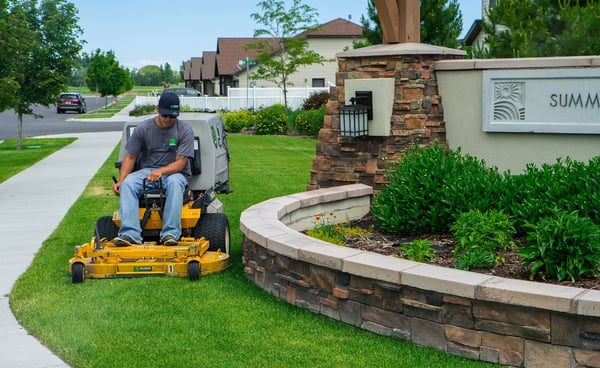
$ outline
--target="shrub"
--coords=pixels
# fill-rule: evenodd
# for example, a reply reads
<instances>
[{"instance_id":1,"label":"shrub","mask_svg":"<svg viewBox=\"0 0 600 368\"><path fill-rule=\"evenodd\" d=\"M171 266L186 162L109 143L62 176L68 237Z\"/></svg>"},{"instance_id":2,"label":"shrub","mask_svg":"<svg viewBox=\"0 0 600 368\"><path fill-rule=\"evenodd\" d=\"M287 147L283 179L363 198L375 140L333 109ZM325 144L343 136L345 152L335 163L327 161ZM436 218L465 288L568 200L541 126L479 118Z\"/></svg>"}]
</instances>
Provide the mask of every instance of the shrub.
<instances>
[{"instance_id":1,"label":"shrub","mask_svg":"<svg viewBox=\"0 0 600 368\"><path fill-rule=\"evenodd\" d=\"M515 176L506 176L506 186L507 192L506 196L502 201L503 205L515 220L518 228L522 229L525 224L534 224L547 217L553 216L553 207L559 208L568 212L578 210L580 214L588 217L596 223L600 223L599 208L596 204L600 202L600 192L596 189L600 182L600 158L597 157L589 161L588 165L568 158L563 160L558 158L555 164L544 164L539 167L532 164L527 165L524 174Z\"/></svg>"},{"instance_id":2,"label":"shrub","mask_svg":"<svg viewBox=\"0 0 600 368\"><path fill-rule=\"evenodd\" d=\"M542 219L552 215L552 208L556 206L567 210L576 209L571 207L574 192L576 191L574 183L569 183L573 176L578 176L582 174L581 170L583 166L568 159L563 163L560 159L554 164L544 164L539 168L533 164L527 164L524 174L508 178L508 182L512 181L511 185L517 189L513 191L512 196L508 205L513 216L518 219L521 226L527 223L536 223Z\"/></svg>"},{"instance_id":3,"label":"shrub","mask_svg":"<svg viewBox=\"0 0 600 368\"><path fill-rule=\"evenodd\" d=\"M255 133L259 135L264 135L285 134L287 126L287 116L285 108L281 103L262 109L256 114L254 128Z\"/></svg>"},{"instance_id":4,"label":"shrub","mask_svg":"<svg viewBox=\"0 0 600 368\"><path fill-rule=\"evenodd\" d=\"M515 232L514 226L508 215L499 210L489 210L485 212L475 209L460 215L450 229L455 239L455 246L454 250L455 256L471 252L475 249L482 249L490 251L503 250L509 249L515 246L513 239Z\"/></svg>"},{"instance_id":5,"label":"shrub","mask_svg":"<svg viewBox=\"0 0 600 368\"><path fill-rule=\"evenodd\" d=\"M424 239L418 239L408 243L403 244L400 249L404 252L404 256L408 259L412 261L421 262L426 262L434 259L435 257L432 247L433 244L428 240Z\"/></svg>"},{"instance_id":6,"label":"shrub","mask_svg":"<svg viewBox=\"0 0 600 368\"><path fill-rule=\"evenodd\" d=\"M471 156L461 156L460 150L452 151L436 142L424 149L415 145L406 150L396 168L387 173L388 182L375 197L372 212L379 226L390 233L403 233L414 234L436 232L447 232L450 226L461 213L474 209L485 211L495 206L502 191L502 178L496 169L487 168L484 161L479 161Z\"/></svg>"},{"instance_id":7,"label":"shrub","mask_svg":"<svg viewBox=\"0 0 600 368\"><path fill-rule=\"evenodd\" d=\"M482 249L475 249L467 253L461 255L455 258L455 268L458 269L467 271L476 268L481 268L490 269L496 266L496 257L494 252L488 250Z\"/></svg>"},{"instance_id":8,"label":"shrub","mask_svg":"<svg viewBox=\"0 0 600 368\"><path fill-rule=\"evenodd\" d=\"M499 210L489 210L483 213L477 209L461 214L457 219L450 229L455 239L455 244L454 253L456 260L455 268L466 270L474 268L492 268L496 266L496 251L500 249L506 250L515 246L513 239L515 232L514 226L508 215Z\"/></svg>"},{"instance_id":9,"label":"shrub","mask_svg":"<svg viewBox=\"0 0 600 368\"><path fill-rule=\"evenodd\" d=\"M224 126L227 131L231 133L235 133L240 132L244 129L253 126L255 117L252 112L245 110L239 110L241 111L228 112L223 115L223 120Z\"/></svg>"},{"instance_id":10,"label":"shrub","mask_svg":"<svg viewBox=\"0 0 600 368\"><path fill-rule=\"evenodd\" d=\"M328 92L317 92L319 93L314 93L312 94L307 98L303 104L303 109L306 110L315 110L320 108L325 105L329 99L330 96Z\"/></svg>"},{"instance_id":11,"label":"shrub","mask_svg":"<svg viewBox=\"0 0 600 368\"><path fill-rule=\"evenodd\" d=\"M319 131L323 126L323 121L325 114L325 107L321 107L321 108L314 110L303 111L297 114L295 119L295 123L294 125L299 133L314 136L318 135Z\"/></svg>"},{"instance_id":12,"label":"shrub","mask_svg":"<svg viewBox=\"0 0 600 368\"><path fill-rule=\"evenodd\" d=\"M596 274L600 265L600 228L588 218L582 217L575 211L570 212L554 209L551 217L543 218L535 225L525 225L531 230L527 236L527 244L518 251L523 258L523 264L531 270L530 276L532 280L539 276L544 280L553 279L561 281L568 277L573 282L587 276Z\"/></svg>"},{"instance_id":13,"label":"shrub","mask_svg":"<svg viewBox=\"0 0 600 368\"><path fill-rule=\"evenodd\" d=\"M139 116L152 114L156 112L156 106L154 105L136 105L129 113L130 116Z\"/></svg>"}]
</instances>

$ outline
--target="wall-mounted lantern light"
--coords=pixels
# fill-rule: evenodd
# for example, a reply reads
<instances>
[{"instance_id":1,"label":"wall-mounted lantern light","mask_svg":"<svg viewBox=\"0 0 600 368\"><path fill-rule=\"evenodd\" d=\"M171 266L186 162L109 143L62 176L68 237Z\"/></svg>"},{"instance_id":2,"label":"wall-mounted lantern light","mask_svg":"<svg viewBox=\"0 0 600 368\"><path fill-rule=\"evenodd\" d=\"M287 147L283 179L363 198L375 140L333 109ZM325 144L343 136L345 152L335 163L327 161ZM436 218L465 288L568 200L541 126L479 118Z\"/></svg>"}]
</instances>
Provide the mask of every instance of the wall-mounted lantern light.
<instances>
[{"instance_id":1,"label":"wall-mounted lantern light","mask_svg":"<svg viewBox=\"0 0 600 368\"><path fill-rule=\"evenodd\" d=\"M339 108L340 128L340 136L347 137L359 137L368 135L368 130L369 110L371 110L370 106L355 104L358 99L354 97L350 99L352 105L345 105Z\"/></svg>"}]
</instances>

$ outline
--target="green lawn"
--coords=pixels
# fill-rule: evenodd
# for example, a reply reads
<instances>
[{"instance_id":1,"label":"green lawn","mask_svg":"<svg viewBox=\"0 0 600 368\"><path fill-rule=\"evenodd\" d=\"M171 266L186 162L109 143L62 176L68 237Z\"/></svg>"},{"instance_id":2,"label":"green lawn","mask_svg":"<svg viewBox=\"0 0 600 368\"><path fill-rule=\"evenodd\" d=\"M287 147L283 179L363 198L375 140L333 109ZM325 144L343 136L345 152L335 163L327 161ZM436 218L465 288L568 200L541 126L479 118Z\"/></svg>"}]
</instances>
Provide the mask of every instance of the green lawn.
<instances>
[{"instance_id":1,"label":"green lawn","mask_svg":"<svg viewBox=\"0 0 600 368\"><path fill-rule=\"evenodd\" d=\"M231 152L230 185L235 193L221 197L232 228L232 267L223 273L206 276L196 283L184 278L155 277L132 279L90 280L74 285L68 273L68 260L72 255L74 246L90 240L96 218L112 213L119 201L110 191L113 165L118 153L117 147L54 232L44 243L27 272L18 280L10 296L11 306L19 321L35 336L73 367L415 367L490 367L494 365L464 359L402 341L373 334L290 305L278 300L248 280L243 271L239 216L244 209L263 200L305 190L315 150L316 140L287 137L232 135L228 138Z\"/></svg>"},{"instance_id":2,"label":"green lawn","mask_svg":"<svg viewBox=\"0 0 600 368\"><path fill-rule=\"evenodd\" d=\"M27 168L58 150L73 142L76 138L24 138L21 143L22 146L20 150L17 150L17 139L8 139L0 143L0 166L3 170L0 170L0 184L12 176Z\"/></svg>"}]
</instances>

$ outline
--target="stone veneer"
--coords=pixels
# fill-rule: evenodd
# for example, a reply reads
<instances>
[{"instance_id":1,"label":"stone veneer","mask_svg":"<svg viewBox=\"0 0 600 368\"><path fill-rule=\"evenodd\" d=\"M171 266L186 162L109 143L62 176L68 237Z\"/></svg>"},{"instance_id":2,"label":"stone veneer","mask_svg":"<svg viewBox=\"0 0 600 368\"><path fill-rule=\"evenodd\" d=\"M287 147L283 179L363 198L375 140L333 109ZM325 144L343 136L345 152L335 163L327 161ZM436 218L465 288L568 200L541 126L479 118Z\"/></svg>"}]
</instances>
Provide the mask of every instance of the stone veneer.
<instances>
[{"instance_id":1,"label":"stone veneer","mask_svg":"<svg viewBox=\"0 0 600 368\"><path fill-rule=\"evenodd\" d=\"M247 277L280 300L378 334L389 336L445 351L451 354L505 365L531 367L600 367L600 291L508 279L434 266L339 246L308 237L298 231L311 227L315 214L332 213L338 218L357 219L368 213L373 189L367 185L355 184L311 191L273 199L258 204L241 213L240 227L244 235L243 243L245 272Z\"/></svg>"}]
</instances>

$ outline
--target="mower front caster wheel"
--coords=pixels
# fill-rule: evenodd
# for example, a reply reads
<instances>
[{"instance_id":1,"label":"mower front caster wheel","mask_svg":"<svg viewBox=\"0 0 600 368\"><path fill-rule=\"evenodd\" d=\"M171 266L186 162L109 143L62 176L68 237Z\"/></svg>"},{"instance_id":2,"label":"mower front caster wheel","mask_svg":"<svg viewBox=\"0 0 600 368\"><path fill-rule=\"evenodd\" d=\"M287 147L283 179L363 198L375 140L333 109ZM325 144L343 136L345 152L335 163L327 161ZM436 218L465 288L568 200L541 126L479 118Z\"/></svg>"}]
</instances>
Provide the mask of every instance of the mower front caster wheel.
<instances>
[{"instance_id":1,"label":"mower front caster wheel","mask_svg":"<svg viewBox=\"0 0 600 368\"><path fill-rule=\"evenodd\" d=\"M198 261L192 261L188 263L188 276L190 281L195 281L200 279L201 272L200 267L200 265Z\"/></svg>"},{"instance_id":2,"label":"mower front caster wheel","mask_svg":"<svg viewBox=\"0 0 600 368\"><path fill-rule=\"evenodd\" d=\"M84 274L84 266L83 264L78 262L73 264L71 269L72 279L72 283L81 283L83 282L85 277Z\"/></svg>"}]
</instances>

